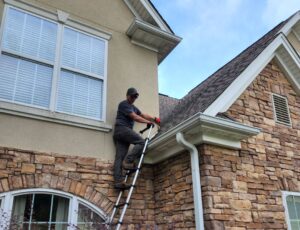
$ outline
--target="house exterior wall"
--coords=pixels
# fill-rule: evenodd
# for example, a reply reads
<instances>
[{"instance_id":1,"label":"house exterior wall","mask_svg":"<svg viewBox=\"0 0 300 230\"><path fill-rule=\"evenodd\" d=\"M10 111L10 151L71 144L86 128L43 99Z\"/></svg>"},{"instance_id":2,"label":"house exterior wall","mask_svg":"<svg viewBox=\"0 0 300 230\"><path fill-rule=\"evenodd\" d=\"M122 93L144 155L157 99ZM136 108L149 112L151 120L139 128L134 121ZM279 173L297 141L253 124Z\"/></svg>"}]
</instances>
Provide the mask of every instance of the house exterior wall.
<instances>
[{"instance_id":1,"label":"house exterior wall","mask_svg":"<svg viewBox=\"0 0 300 230\"><path fill-rule=\"evenodd\" d=\"M92 203L108 215L110 215L118 195L118 191L113 188L113 181L112 162L107 160L105 161L90 157L78 157L66 155L26 151L18 149L0 147L0 193L8 192L18 190L35 188L52 189L74 195ZM145 165L137 183L137 187L133 194L130 205L126 213L123 226L127 229L154 229L155 224L154 219L153 171L151 167Z\"/></svg>"},{"instance_id":2,"label":"house exterior wall","mask_svg":"<svg viewBox=\"0 0 300 230\"><path fill-rule=\"evenodd\" d=\"M261 133L242 142L241 150L236 150L204 144L197 147L199 152L202 194L205 229L216 230L287 229L287 225L282 195L282 191L300 192L299 171L299 157L298 150L300 146L299 137L300 113L300 99L295 92L276 63L271 61L232 106L228 109L227 114L237 121L261 129ZM185 152L154 166L155 221L160 229L172 228L195 229L193 199L189 152ZM285 126L275 123L273 111L272 93L278 94L287 97L292 121L292 127Z\"/></svg>"},{"instance_id":3,"label":"house exterior wall","mask_svg":"<svg viewBox=\"0 0 300 230\"><path fill-rule=\"evenodd\" d=\"M155 207L155 222L158 229L195 229L193 192L192 187L192 180L190 160L190 156L189 152L184 152L176 156L154 166L154 185Z\"/></svg>"},{"instance_id":4,"label":"house exterior wall","mask_svg":"<svg viewBox=\"0 0 300 230\"><path fill-rule=\"evenodd\" d=\"M70 0L64 1L56 0L52 1L44 0L27 0L25 4L31 4L43 10L55 13L57 9L70 14L70 18L74 19L98 30L107 32L111 34L111 38L108 42L108 54L106 102L106 119L105 124L113 127L118 103L125 98L127 88L134 86L140 91L140 99L136 101L136 104L141 110L154 115L158 115L158 107L157 53L132 44L126 32L134 17L123 1L97 0L86 1L80 0ZM113 160L115 155L112 139L112 132L105 132L67 125L8 114L0 113L0 129L9 131L5 134L1 132L0 137L0 146L7 147L46 152L52 152L76 156L85 153L85 156L100 158L104 160ZM0 14L3 15L4 1L0 1Z\"/></svg>"},{"instance_id":5,"label":"house exterior wall","mask_svg":"<svg viewBox=\"0 0 300 230\"><path fill-rule=\"evenodd\" d=\"M218 147L206 145L202 147L201 153L202 163L201 168L205 225L207 229L233 229L237 230L260 229L287 229L286 219L283 206L282 191L300 192L299 169L299 155L298 150L300 146L299 138L300 112L300 100L276 63L272 60L233 105L227 111L228 115L238 121L261 129L261 134L243 141L241 150L230 150ZM272 100L272 92L287 97L292 121L292 127L276 124L274 118Z\"/></svg>"}]
</instances>

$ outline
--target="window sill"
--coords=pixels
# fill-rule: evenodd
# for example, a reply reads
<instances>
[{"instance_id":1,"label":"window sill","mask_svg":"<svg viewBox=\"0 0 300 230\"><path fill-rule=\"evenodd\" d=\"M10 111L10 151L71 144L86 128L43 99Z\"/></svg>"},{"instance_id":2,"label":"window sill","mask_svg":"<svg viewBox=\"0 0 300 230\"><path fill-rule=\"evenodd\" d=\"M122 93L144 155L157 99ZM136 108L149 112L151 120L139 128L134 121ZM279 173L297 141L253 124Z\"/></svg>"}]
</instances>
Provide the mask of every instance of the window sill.
<instances>
[{"instance_id":1,"label":"window sill","mask_svg":"<svg viewBox=\"0 0 300 230\"><path fill-rule=\"evenodd\" d=\"M52 112L48 110L38 109L40 108L34 108L27 106L0 101L0 113L8 114L18 116L29 118L61 124L78 127L95 130L106 132L110 132L112 130L112 126L100 121L75 116L56 112Z\"/></svg>"}]
</instances>

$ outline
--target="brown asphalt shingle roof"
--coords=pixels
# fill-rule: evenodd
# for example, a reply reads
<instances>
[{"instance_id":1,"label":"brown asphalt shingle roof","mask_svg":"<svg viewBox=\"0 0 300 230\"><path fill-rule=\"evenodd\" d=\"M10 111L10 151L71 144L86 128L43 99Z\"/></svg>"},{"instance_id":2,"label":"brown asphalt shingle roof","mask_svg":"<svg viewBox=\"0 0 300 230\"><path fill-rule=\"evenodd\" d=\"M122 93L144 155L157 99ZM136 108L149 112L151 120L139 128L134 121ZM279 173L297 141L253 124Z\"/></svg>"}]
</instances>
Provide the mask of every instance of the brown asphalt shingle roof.
<instances>
[{"instance_id":1,"label":"brown asphalt shingle roof","mask_svg":"<svg viewBox=\"0 0 300 230\"><path fill-rule=\"evenodd\" d=\"M160 133L162 133L182 122L198 112L204 112L225 90L256 58L278 35L280 30L289 20L292 16L290 18L282 22L262 37L225 65L218 70L204 81L193 89L185 96L181 99L177 101L176 106L171 109L167 114L162 114L162 125Z\"/></svg>"},{"instance_id":2,"label":"brown asphalt shingle roof","mask_svg":"<svg viewBox=\"0 0 300 230\"><path fill-rule=\"evenodd\" d=\"M159 94L159 109L160 115L159 115L162 120L164 120L170 114L177 104L179 100L179 99L174 98L163 94Z\"/></svg>"}]
</instances>

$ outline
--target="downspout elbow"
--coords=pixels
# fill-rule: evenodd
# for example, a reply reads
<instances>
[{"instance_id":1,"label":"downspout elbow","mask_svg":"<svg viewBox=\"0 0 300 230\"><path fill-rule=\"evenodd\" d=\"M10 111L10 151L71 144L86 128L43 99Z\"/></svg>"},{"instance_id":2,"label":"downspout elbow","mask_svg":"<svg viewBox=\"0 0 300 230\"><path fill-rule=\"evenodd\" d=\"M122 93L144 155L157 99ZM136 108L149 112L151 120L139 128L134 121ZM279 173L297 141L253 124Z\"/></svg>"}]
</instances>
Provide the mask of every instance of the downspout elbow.
<instances>
[{"instance_id":1,"label":"downspout elbow","mask_svg":"<svg viewBox=\"0 0 300 230\"><path fill-rule=\"evenodd\" d=\"M196 229L199 230L204 230L204 223L202 201L201 185L200 178L199 159L198 155L198 151L196 147L193 144L186 141L183 134L179 131L176 135L176 137L177 143L190 152L191 160L191 168L192 174L193 188L195 217Z\"/></svg>"}]
</instances>

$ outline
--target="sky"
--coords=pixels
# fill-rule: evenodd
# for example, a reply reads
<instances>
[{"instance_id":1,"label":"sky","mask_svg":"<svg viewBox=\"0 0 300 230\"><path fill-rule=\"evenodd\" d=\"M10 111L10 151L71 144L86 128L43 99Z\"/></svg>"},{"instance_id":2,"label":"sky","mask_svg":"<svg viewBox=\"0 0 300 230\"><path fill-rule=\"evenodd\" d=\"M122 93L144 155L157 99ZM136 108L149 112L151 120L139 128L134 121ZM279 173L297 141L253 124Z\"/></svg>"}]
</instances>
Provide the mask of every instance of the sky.
<instances>
[{"instance_id":1,"label":"sky","mask_svg":"<svg viewBox=\"0 0 300 230\"><path fill-rule=\"evenodd\" d=\"M300 0L151 0L159 12L167 22L177 36L181 37L182 41L177 46L163 61L158 67L159 87L159 92L175 98L182 98L191 90L261 37L282 21L286 19L300 9Z\"/></svg>"}]
</instances>

